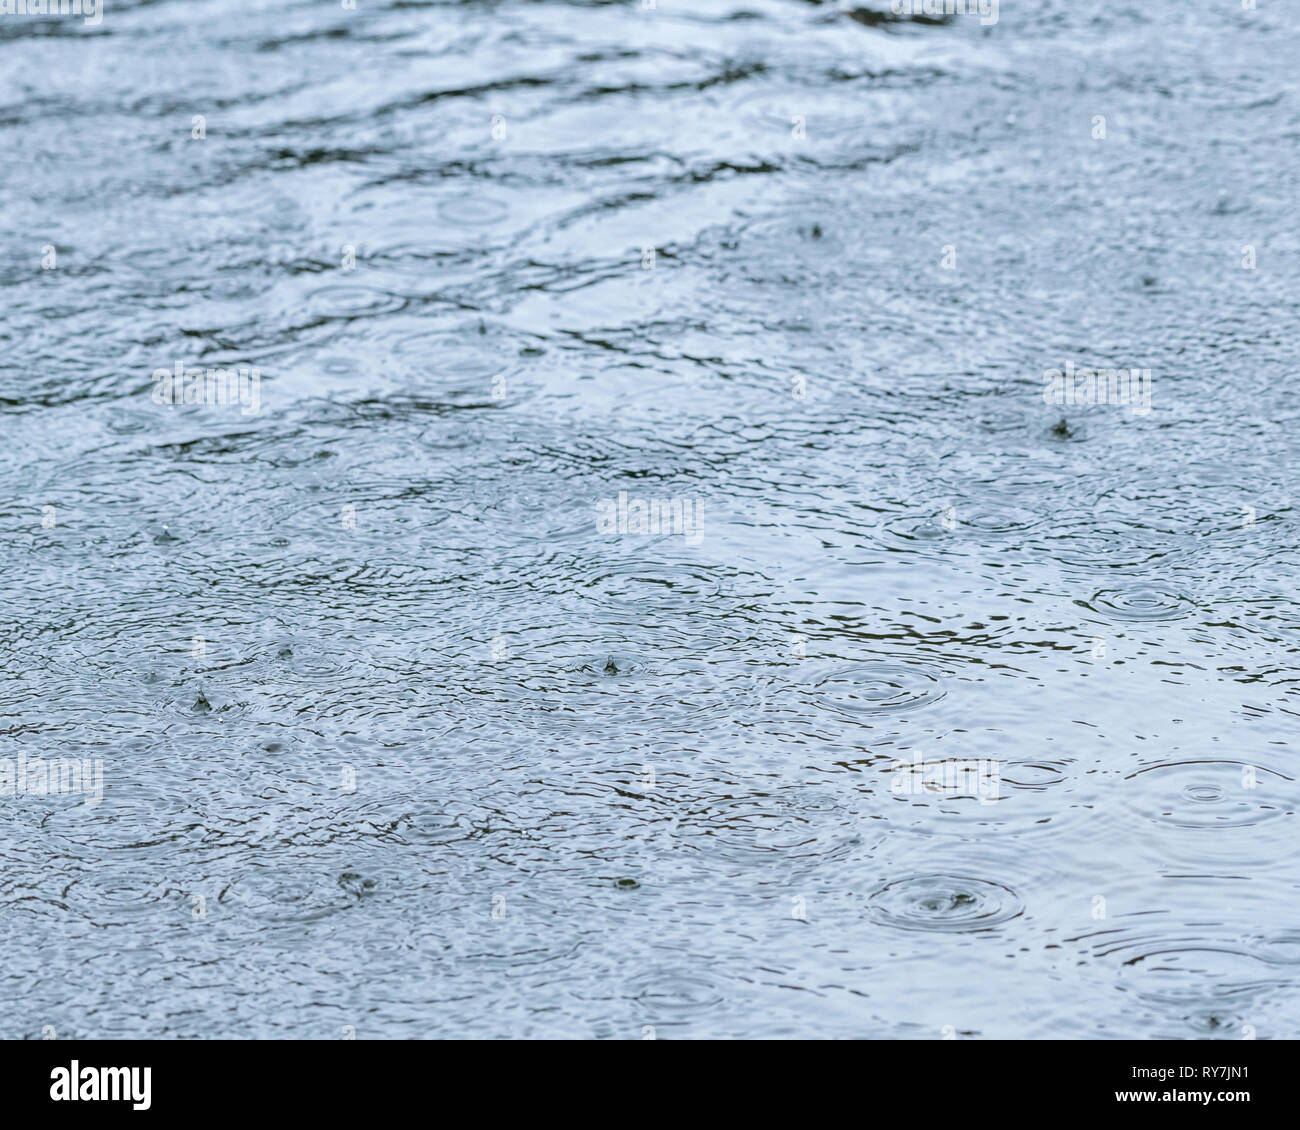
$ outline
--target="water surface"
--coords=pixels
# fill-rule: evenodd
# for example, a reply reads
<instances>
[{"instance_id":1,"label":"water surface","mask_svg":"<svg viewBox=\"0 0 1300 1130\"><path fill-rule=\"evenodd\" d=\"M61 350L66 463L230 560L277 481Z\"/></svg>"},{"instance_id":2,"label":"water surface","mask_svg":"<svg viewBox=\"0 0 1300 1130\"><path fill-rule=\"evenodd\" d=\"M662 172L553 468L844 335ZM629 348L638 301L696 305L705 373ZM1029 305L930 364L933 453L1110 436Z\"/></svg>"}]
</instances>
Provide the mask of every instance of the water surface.
<instances>
[{"instance_id":1,"label":"water surface","mask_svg":"<svg viewBox=\"0 0 1300 1130\"><path fill-rule=\"evenodd\" d=\"M887 21L803 0L585 3L193 3L108 1L102 23L0 16L0 569L0 757L101 759L103 802L29 793L0 797L0 1034L11 1037L488 1037L1296 1037L1300 1013L1296 443L1300 12L1282 2L1002 0L998 23ZM1150 369L1151 408L1044 404L1044 373L1067 365ZM154 404L152 373L175 366L260 368L259 406ZM627 498L694 503L699 535L600 532L600 503ZM897 761L995 764L997 797L949 789L896 792Z\"/></svg>"}]
</instances>

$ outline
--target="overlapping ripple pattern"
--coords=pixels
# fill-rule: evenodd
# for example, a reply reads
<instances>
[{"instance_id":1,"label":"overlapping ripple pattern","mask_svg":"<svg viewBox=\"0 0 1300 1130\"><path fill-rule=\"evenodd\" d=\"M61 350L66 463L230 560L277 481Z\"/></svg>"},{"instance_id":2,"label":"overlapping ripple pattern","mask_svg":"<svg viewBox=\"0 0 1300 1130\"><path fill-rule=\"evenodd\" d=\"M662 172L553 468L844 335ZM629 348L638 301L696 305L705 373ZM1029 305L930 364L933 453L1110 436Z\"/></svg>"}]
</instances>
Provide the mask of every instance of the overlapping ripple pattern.
<instances>
[{"instance_id":1,"label":"overlapping ripple pattern","mask_svg":"<svg viewBox=\"0 0 1300 1130\"><path fill-rule=\"evenodd\" d=\"M103 23L0 15L0 765L63 757L102 762L103 801L12 786L0 800L0 1036L101 1037L725 1037L1294 1037L1300 1034L1300 566L1296 494L1300 11L1287 2L1001 0L999 21L888 19L885 0L840 5L793 0L267 3L106 0ZM1044 403L1044 372L1069 365L1151 370L1151 407ZM175 366L259 368L259 406L155 403L153 372ZM690 505L694 530L602 529L623 495ZM995 766L996 791L898 787L899 764Z\"/></svg>"}]
</instances>

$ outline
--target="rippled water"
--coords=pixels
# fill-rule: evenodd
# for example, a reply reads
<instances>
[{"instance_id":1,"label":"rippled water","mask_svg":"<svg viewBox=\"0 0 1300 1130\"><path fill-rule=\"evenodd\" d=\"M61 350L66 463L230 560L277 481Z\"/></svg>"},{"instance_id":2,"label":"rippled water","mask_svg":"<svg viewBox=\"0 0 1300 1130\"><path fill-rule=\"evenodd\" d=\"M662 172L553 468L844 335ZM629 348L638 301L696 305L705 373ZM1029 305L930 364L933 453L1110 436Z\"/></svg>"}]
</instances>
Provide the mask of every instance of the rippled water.
<instances>
[{"instance_id":1,"label":"rippled water","mask_svg":"<svg viewBox=\"0 0 1300 1130\"><path fill-rule=\"evenodd\" d=\"M561 3L106 3L102 23L0 14L0 291L3 757L102 761L103 802L12 787L0 800L0 1033L7 1036L404 1036L1295 1037L1300 1019L1300 834L1295 372L1300 11L1276 0L1002 1L998 22L883 20L884 0ZM1044 403L1045 373L1067 367L1150 369L1150 408ZM259 404L155 404L155 369L257 366ZM619 497L678 503L684 524L656 535L619 522ZM899 765L977 763L994 788L942 777L901 790Z\"/></svg>"}]
</instances>

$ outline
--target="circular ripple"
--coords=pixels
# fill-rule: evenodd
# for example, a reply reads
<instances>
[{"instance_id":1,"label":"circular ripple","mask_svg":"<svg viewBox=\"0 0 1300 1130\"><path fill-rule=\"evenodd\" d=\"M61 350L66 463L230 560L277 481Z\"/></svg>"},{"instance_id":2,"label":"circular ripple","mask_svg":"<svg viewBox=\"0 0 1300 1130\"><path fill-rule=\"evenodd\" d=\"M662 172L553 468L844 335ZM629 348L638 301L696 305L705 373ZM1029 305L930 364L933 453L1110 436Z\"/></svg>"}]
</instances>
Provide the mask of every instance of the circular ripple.
<instances>
[{"instance_id":1,"label":"circular ripple","mask_svg":"<svg viewBox=\"0 0 1300 1130\"><path fill-rule=\"evenodd\" d=\"M446 843L469 838L473 833L472 827L461 816L437 810L425 810L402 817L397 830L399 835L411 842L430 844Z\"/></svg>"},{"instance_id":2,"label":"circular ripple","mask_svg":"<svg viewBox=\"0 0 1300 1130\"><path fill-rule=\"evenodd\" d=\"M919 665L882 662L847 666L827 674L814 685L814 689L828 708L849 716L887 714L925 707L943 699L945 691L939 675Z\"/></svg>"},{"instance_id":3,"label":"circular ripple","mask_svg":"<svg viewBox=\"0 0 1300 1130\"><path fill-rule=\"evenodd\" d=\"M402 242L378 249L365 257L366 263L403 274L412 274L422 277L429 277L443 269L447 262L456 260L456 251L435 244Z\"/></svg>"},{"instance_id":4,"label":"circular ripple","mask_svg":"<svg viewBox=\"0 0 1300 1130\"><path fill-rule=\"evenodd\" d=\"M470 333L457 335L439 334L408 335L393 341L389 347L392 355L415 359L423 373L441 378L466 378L484 380L501 372L513 359L505 344L496 338Z\"/></svg>"},{"instance_id":5,"label":"circular ripple","mask_svg":"<svg viewBox=\"0 0 1300 1130\"><path fill-rule=\"evenodd\" d=\"M517 489L504 492L499 498L485 500L480 503L482 519L512 532L512 536L519 540L553 542L589 539L595 526L593 509L587 499L565 506L545 503L541 496Z\"/></svg>"},{"instance_id":6,"label":"circular ripple","mask_svg":"<svg viewBox=\"0 0 1300 1130\"><path fill-rule=\"evenodd\" d=\"M892 102L888 92L872 92L873 105L869 107L861 95L847 97L835 90L823 91L805 86L785 88L766 86L753 89L731 101L728 108L731 121L745 124L744 137L751 146L779 148L795 148L830 141L849 141L861 144L865 123L872 122L878 124L883 113L893 114L895 108L881 105L886 101ZM795 138L796 118L802 119L804 138Z\"/></svg>"},{"instance_id":7,"label":"circular ripple","mask_svg":"<svg viewBox=\"0 0 1300 1130\"><path fill-rule=\"evenodd\" d=\"M1180 593L1148 586L1137 586L1132 588L1103 590L1094 595L1090 600L1077 602L1084 607L1113 619L1138 622L1174 620L1184 617L1195 611L1195 605L1191 599Z\"/></svg>"},{"instance_id":8,"label":"circular ripple","mask_svg":"<svg viewBox=\"0 0 1300 1130\"><path fill-rule=\"evenodd\" d=\"M1292 966L1300 965L1300 930L1287 930L1274 934L1257 936L1251 940L1250 948L1252 953L1262 961L1272 965Z\"/></svg>"},{"instance_id":9,"label":"circular ripple","mask_svg":"<svg viewBox=\"0 0 1300 1130\"><path fill-rule=\"evenodd\" d=\"M190 900L184 891L166 881L151 881L140 876L126 875L121 877L77 879L68 884L57 898L70 909L98 926L118 924L126 920L160 912L178 925L185 925L189 919Z\"/></svg>"},{"instance_id":10,"label":"circular ripple","mask_svg":"<svg viewBox=\"0 0 1300 1130\"><path fill-rule=\"evenodd\" d=\"M1131 937L1099 948L1099 955L1119 961L1118 977L1147 1002L1189 1009L1211 1009L1217 1014L1238 998L1250 999L1259 994L1274 991L1288 979L1270 973L1265 959L1224 939L1204 936L1185 935L1160 937L1146 936Z\"/></svg>"},{"instance_id":11,"label":"circular ripple","mask_svg":"<svg viewBox=\"0 0 1300 1130\"><path fill-rule=\"evenodd\" d=\"M437 207L438 215L447 222L460 225L475 226L485 226L499 223L509 215L509 207L502 201L477 194L467 194L443 201Z\"/></svg>"},{"instance_id":12,"label":"circular ripple","mask_svg":"<svg viewBox=\"0 0 1300 1130\"><path fill-rule=\"evenodd\" d=\"M882 529L886 541L901 549L925 552L945 551L954 545L957 539L957 529L953 519L949 518L946 525L942 514L929 515L905 515L894 518L884 523Z\"/></svg>"},{"instance_id":13,"label":"circular ripple","mask_svg":"<svg viewBox=\"0 0 1300 1130\"><path fill-rule=\"evenodd\" d=\"M201 818L184 798L160 791L149 795L139 786L129 785L135 794L129 801L107 793L100 804L89 804L84 800L75 804L60 804L42 824L45 829L75 838L79 845L107 851L160 852L174 850L178 841L201 835L203 831ZM112 770L106 767L106 775Z\"/></svg>"},{"instance_id":14,"label":"circular ripple","mask_svg":"<svg viewBox=\"0 0 1300 1130\"><path fill-rule=\"evenodd\" d=\"M379 289L360 285L336 284L321 287L308 294L308 303L313 314L331 318L356 317L390 313L401 308L406 301L402 296Z\"/></svg>"},{"instance_id":15,"label":"circular ripple","mask_svg":"<svg viewBox=\"0 0 1300 1130\"><path fill-rule=\"evenodd\" d=\"M1022 761L1011 761L1002 765L1000 777L1003 782L1019 789L1040 790L1062 783L1068 776L1066 763L1045 760L1036 762Z\"/></svg>"},{"instance_id":16,"label":"circular ripple","mask_svg":"<svg viewBox=\"0 0 1300 1130\"><path fill-rule=\"evenodd\" d=\"M1011 533L1025 531L1037 525L1040 520L1039 516L1029 509L1013 505L990 505L967 508L958 503L953 511L957 527L989 533Z\"/></svg>"},{"instance_id":17,"label":"circular ripple","mask_svg":"<svg viewBox=\"0 0 1300 1130\"><path fill-rule=\"evenodd\" d=\"M679 1014L699 1012L721 1005L723 997L716 984L698 972L679 970L662 969L653 971L632 984L631 997L651 1011L666 1011Z\"/></svg>"},{"instance_id":18,"label":"circular ripple","mask_svg":"<svg viewBox=\"0 0 1300 1130\"><path fill-rule=\"evenodd\" d=\"M306 876L292 867L282 871L254 873L236 881L221 892L218 901L223 906L275 924L304 923L319 920L357 904L364 892L352 872L343 872L337 875Z\"/></svg>"},{"instance_id":19,"label":"circular ripple","mask_svg":"<svg viewBox=\"0 0 1300 1130\"><path fill-rule=\"evenodd\" d=\"M700 850L706 857L749 866L765 862L793 865L803 862L845 858L861 841L853 820L834 795L792 787L770 795L746 794L697 819L697 827L706 834L700 841Z\"/></svg>"},{"instance_id":20,"label":"circular ripple","mask_svg":"<svg viewBox=\"0 0 1300 1130\"><path fill-rule=\"evenodd\" d=\"M824 284L828 275L848 268L854 261L845 248L856 245L860 234L842 217L823 203L812 201L804 207L794 207L782 214L758 220L723 241L724 250L741 252L734 260L738 279L762 287L778 284L786 286L819 280Z\"/></svg>"},{"instance_id":21,"label":"circular ripple","mask_svg":"<svg viewBox=\"0 0 1300 1130\"><path fill-rule=\"evenodd\" d=\"M1253 827L1294 814L1298 795L1294 780L1271 770L1237 761L1191 760L1151 765L1127 776L1126 802L1131 809L1152 822L1181 829L1204 830Z\"/></svg>"},{"instance_id":22,"label":"circular ripple","mask_svg":"<svg viewBox=\"0 0 1300 1130\"><path fill-rule=\"evenodd\" d=\"M608 565L601 565L577 586L579 591L615 602L660 604L720 596L722 581L707 568L642 561L626 561Z\"/></svg>"},{"instance_id":23,"label":"circular ripple","mask_svg":"<svg viewBox=\"0 0 1300 1130\"><path fill-rule=\"evenodd\" d=\"M868 899L868 909L872 919L880 924L907 930L947 932L972 932L989 930L1021 915L1025 909L1021 900L1010 888L991 881L957 875L928 874L915 876L889 883L875 891Z\"/></svg>"},{"instance_id":24,"label":"circular ripple","mask_svg":"<svg viewBox=\"0 0 1300 1130\"><path fill-rule=\"evenodd\" d=\"M564 669L572 673L601 678L613 678L635 674L656 673L654 665L640 658L625 654L611 653L603 653L595 657L569 665Z\"/></svg>"}]
</instances>

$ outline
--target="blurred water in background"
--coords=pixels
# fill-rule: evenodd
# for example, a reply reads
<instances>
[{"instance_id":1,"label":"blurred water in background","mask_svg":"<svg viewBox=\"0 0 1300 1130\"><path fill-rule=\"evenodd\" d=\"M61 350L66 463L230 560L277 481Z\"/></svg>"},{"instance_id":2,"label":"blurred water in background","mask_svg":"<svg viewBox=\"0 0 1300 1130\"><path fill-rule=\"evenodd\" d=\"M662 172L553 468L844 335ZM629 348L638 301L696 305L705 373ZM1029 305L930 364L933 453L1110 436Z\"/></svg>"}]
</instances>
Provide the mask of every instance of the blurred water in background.
<instances>
[{"instance_id":1,"label":"blurred water in background","mask_svg":"<svg viewBox=\"0 0 1300 1130\"><path fill-rule=\"evenodd\" d=\"M336 4L107 1L102 23L0 15L0 602L1 758L101 758L104 797L0 796L0 1035L75 1037L541 1037L1295 1037L1300 1019L1296 446L1300 10L1280 0L1002 1L996 24L875 19L889 7L774 0ZM1044 404L1044 372L1068 365L1151 369L1152 410ZM154 404L152 372L175 366L258 366L260 407ZM699 536L600 532L598 512L626 497L695 503ZM997 795L898 788L897 762L992 762Z\"/></svg>"}]
</instances>

